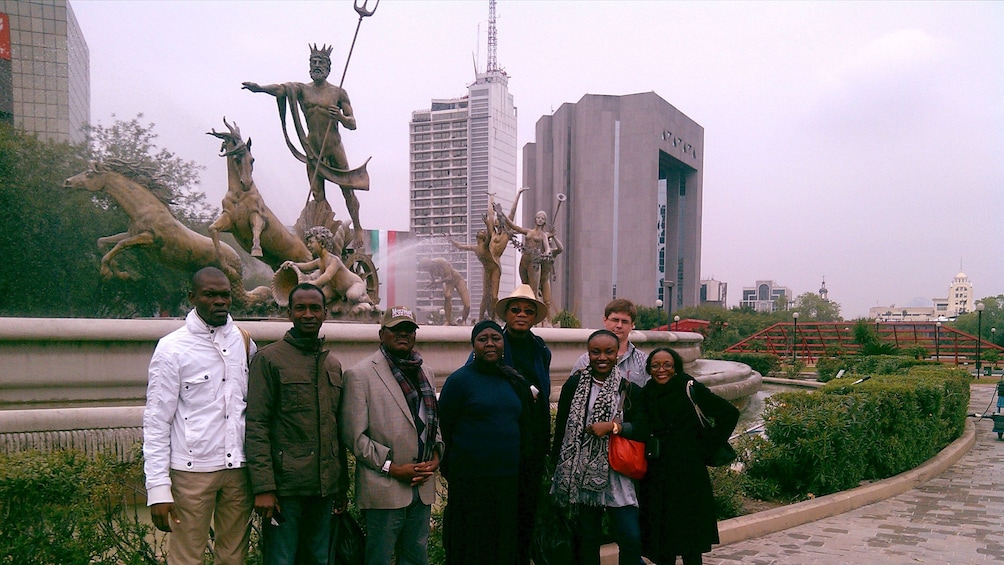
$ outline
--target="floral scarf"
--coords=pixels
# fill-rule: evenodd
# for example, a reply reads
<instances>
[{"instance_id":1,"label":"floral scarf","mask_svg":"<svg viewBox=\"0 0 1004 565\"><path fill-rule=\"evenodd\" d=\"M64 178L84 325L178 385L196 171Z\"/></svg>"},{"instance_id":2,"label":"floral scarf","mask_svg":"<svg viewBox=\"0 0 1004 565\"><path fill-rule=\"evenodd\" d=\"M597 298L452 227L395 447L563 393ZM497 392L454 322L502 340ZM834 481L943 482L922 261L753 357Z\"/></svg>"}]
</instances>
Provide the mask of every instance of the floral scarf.
<instances>
[{"instance_id":1,"label":"floral scarf","mask_svg":"<svg viewBox=\"0 0 1004 565\"><path fill-rule=\"evenodd\" d=\"M601 506L609 478L608 445L609 436L597 437L586 432L586 426L596 422L612 421L618 410L622 377L616 367L605 380L593 404L593 409L588 421L586 417L589 410L589 399L593 383L591 368L587 366L579 371L579 379L570 404L569 414L556 466L551 492L559 506L566 507L574 505Z\"/></svg>"}]
</instances>

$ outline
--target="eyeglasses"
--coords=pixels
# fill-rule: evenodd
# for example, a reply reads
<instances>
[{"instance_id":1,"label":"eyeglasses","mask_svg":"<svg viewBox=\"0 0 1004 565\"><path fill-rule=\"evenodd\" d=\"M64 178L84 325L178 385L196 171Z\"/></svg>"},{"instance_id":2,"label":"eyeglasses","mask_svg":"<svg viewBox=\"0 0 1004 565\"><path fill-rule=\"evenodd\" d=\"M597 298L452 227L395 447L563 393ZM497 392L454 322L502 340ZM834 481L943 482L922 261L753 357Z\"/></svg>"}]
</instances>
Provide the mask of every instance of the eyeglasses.
<instances>
[{"instance_id":1,"label":"eyeglasses","mask_svg":"<svg viewBox=\"0 0 1004 565\"><path fill-rule=\"evenodd\" d=\"M517 306L509 308L509 312L514 315L517 315L521 313L525 313L528 317L535 317L536 313L536 310L531 308L521 308Z\"/></svg>"},{"instance_id":2,"label":"eyeglasses","mask_svg":"<svg viewBox=\"0 0 1004 565\"><path fill-rule=\"evenodd\" d=\"M657 364L653 363L650 368L651 372L661 371L665 371L670 372L675 370L675 364L672 362L666 362L661 364Z\"/></svg>"}]
</instances>

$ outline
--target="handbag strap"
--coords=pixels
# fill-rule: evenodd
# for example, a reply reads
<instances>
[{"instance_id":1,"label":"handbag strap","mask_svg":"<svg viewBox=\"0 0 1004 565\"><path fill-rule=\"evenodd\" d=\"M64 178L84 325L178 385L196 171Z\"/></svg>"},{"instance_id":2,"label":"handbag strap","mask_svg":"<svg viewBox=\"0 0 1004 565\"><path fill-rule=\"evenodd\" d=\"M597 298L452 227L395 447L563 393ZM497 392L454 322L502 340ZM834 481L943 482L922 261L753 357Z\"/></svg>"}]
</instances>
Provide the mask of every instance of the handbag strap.
<instances>
[{"instance_id":1,"label":"handbag strap","mask_svg":"<svg viewBox=\"0 0 1004 565\"><path fill-rule=\"evenodd\" d=\"M709 427L710 422L706 416L705 416L700 408L694 400L692 395L693 383L693 379L687 382L686 388L686 392L687 396L691 403L697 415L702 426L706 428Z\"/></svg>"}]
</instances>

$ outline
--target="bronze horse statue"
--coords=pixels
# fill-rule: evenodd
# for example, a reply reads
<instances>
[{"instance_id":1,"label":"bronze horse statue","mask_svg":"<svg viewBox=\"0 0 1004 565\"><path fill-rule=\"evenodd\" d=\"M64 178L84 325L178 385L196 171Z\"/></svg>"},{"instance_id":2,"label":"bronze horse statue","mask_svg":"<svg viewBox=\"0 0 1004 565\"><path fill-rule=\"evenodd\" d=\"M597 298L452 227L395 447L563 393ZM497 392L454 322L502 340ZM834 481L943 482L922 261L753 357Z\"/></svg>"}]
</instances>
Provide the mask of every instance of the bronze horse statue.
<instances>
[{"instance_id":1,"label":"bronze horse statue","mask_svg":"<svg viewBox=\"0 0 1004 565\"><path fill-rule=\"evenodd\" d=\"M164 200L153 192L160 185L155 176L135 165L118 160L110 159L103 163L95 162L86 170L65 180L64 187L105 193L115 200L129 218L128 231L114 235L99 238L97 242L99 249L112 245L111 249L102 257L100 271L102 277L108 279L114 276L125 281L133 277L130 272L118 268L114 262L115 255L132 247L139 247L149 251L156 260L167 267L191 273L207 265L216 265L228 276L236 299L246 303L260 302L270 297L270 289L261 286L248 293L244 289L240 259L236 251L224 242L217 247L211 239L188 228L175 217Z\"/></svg>"},{"instance_id":2,"label":"bronze horse statue","mask_svg":"<svg viewBox=\"0 0 1004 565\"><path fill-rule=\"evenodd\" d=\"M218 232L230 232L241 246L253 256L259 258L276 272L285 261L306 262L312 259L311 253L301 239L285 228L274 214L266 205L252 178L254 158L251 153L251 138L245 144L236 123L232 125L223 119L230 133L212 131L206 133L222 140L220 156L227 158L228 180L228 190L222 202L222 212L209 228L209 234L218 251L220 247Z\"/></svg>"}]
</instances>

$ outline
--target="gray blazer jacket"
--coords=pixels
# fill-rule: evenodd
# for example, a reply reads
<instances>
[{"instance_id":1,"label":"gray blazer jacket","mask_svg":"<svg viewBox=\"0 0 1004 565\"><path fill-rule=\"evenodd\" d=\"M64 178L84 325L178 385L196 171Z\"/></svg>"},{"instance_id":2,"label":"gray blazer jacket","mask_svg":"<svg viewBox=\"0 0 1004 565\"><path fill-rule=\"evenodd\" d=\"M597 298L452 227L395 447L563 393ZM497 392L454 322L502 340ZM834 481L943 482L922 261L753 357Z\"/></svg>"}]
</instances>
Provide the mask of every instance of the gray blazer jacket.
<instances>
[{"instance_id":1,"label":"gray blazer jacket","mask_svg":"<svg viewBox=\"0 0 1004 565\"><path fill-rule=\"evenodd\" d=\"M412 487L383 474L380 470L390 455L395 466L418 462L418 449L417 430L411 411L383 353L378 351L344 372L344 385L340 423L342 440L352 451L356 459L355 472L355 502L360 509L394 509L407 507L413 500ZM435 497L435 477L424 483L419 489L423 504L433 504ZM441 436L438 429L435 440L436 448L441 458L443 451ZM424 366L422 370L430 383L434 383L432 370Z\"/></svg>"}]
</instances>

